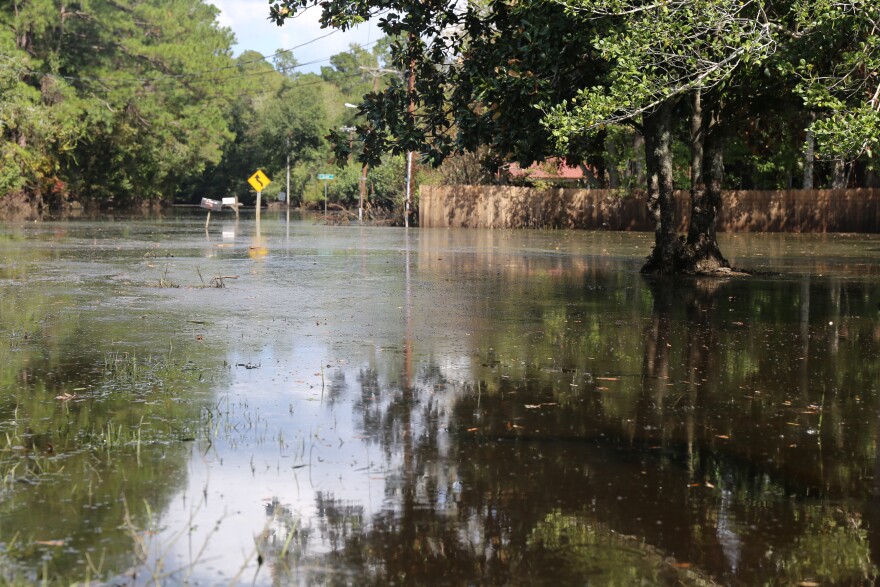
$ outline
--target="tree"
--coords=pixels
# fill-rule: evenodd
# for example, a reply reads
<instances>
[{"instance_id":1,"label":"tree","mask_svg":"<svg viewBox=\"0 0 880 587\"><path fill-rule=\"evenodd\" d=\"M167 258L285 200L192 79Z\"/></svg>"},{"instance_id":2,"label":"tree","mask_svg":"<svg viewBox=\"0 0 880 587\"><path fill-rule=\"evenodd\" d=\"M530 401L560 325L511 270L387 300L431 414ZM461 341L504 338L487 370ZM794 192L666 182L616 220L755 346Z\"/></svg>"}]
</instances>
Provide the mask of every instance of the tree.
<instances>
[{"instance_id":1,"label":"tree","mask_svg":"<svg viewBox=\"0 0 880 587\"><path fill-rule=\"evenodd\" d=\"M31 198L37 204L43 204L53 196L62 198L67 188L59 178L57 155L67 152L84 134L84 126L71 110L71 88L62 80L50 79L39 89L25 83L28 59L20 53L0 53L0 197L21 203ZM51 96L49 104L43 98L44 91Z\"/></svg>"},{"instance_id":2,"label":"tree","mask_svg":"<svg viewBox=\"0 0 880 587\"><path fill-rule=\"evenodd\" d=\"M847 181L844 166L845 161L853 162L861 158L876 171L878 160L877 151L880 146L880 25L880 6L874 1L798 0L793 7L792 43L799 49L800 60L793 65L801 81L798 90L806 103L815 113L815 121L810 127L819 156L834 161L834 187L846 187Z\"/></svg>"},{"instance_id":3,"label":"tree","mask_svg":"<svg viewBox=\"0 0 880 587\"><path fill-rule=\"evenodd\" d=\"M594 41L609 68L608 83L581 89L573 102L550 106L547 121L557 141L565 146L574 137L594 134L609 124L634 124L645 136L648 179L648 205L655 222L655 246L643 270L649 273L712 273L729 268L718 247L714 226L721 203L720 192L723 175L723 149L727 123L723 111L739 75L752 63L763 61L776 50L776 39L761 2L721 0L674 1L651 4L621 0L578 0L568 3L570 15L590 21L597 20L607 23ZM673 123L677 108L690 103L691 122L688 137L692 153L691 176L691 224L684 242L677 237L674 215L672 164Z\"/></svg>"},{"instance_id":4,"label":"tree","mask_svg":"<svg viewBox=\"0 0 880 587\"><path fill-rule=\"evenodd\" d=\"M0 45L7 60L18 65L13 104L25 99L49 115L37 117L60 129L49 134L23 121L13 130L3 129L3 151L15 150L10 143L18 144L20 164L30 168L20 189L37 199L48 192L43 178L51 179L50 185L62 184L79 196L107 204L169 198L183 177L219 160L223 144L232 138L226 122L226 110L237 85L226 70L231 66L232 32L217 25L218 9L200 0L127 0L121 3L107 0L79 3L33 0L13 2L11 7L0 9ZM35 157L46 163L34 166Z\"/></svg>"},{"instance_id":5,"label":"tree","mask_svg":"<svg viewBox=\"0 0 880 587\"><path fill-rule=\"evenodd\" d=\"M704 95L728 81L744 63L762 58L775 47L758 2L741 4L723 0L676 1L645 5L615 0L554 3L539 2L471 4L458 11L452 4L426 5L396 1L380 24L387 34L410 34L405 41L391 47L397 65L414 71L413 86L397 82L382 94L368 97L362 106L370 121L360 130L366 143L365 160L384 151L403 152L415 149L436 165L451 153L475 151L486 144L490 166L513 160L526 164L557 155L576 163L590 161L595 168L605 169L605 130L609 125L632 124L644 135L647 148L649 205L656 221L655 253L645 269L654 272L693 272L717 270L727 265L717 248L714 233L715 207L702 194L716 195L721 181L710 181L708 190L695 192L694 206L697 229L686 247L676 237L672 214L672 158L673 121L682 100L697 93ZM371 14L371 2L338 1L324 4L324 22L344 27ZM271 16L280 24L298 8L294 2L278 2L271 7ZM713 149L710 168L716 173L724 172ZM708 116L705 130L717 128L718 117ZM694 134L702 149L708 132Z\"/></svg>"}]
</instances>

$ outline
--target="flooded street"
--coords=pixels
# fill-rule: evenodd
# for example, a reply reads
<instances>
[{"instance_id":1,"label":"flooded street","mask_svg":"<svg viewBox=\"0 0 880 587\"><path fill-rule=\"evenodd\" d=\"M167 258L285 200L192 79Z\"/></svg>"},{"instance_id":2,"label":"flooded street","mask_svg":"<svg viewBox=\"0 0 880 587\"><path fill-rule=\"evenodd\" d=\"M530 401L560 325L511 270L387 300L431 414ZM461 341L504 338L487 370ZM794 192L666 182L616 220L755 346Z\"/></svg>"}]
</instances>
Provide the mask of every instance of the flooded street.
<instances>
[{"instance_id":1,"label":"flooded street","mask_svg":"<svg viewBox=\"0 0 880 587\"><path fill-rule=\"evenodd\" d=\"M0 225L0 580L20 582L197 585L638 585L862 585L874 583L880 564L880 241L877 235L721 235L721 247L733 265L759 273L747 278L662 280L638 274L654 236L644 233L414 229L327 226L277 217L214 218L206 236L203 215Z\"/></svg>"}]
</instances>

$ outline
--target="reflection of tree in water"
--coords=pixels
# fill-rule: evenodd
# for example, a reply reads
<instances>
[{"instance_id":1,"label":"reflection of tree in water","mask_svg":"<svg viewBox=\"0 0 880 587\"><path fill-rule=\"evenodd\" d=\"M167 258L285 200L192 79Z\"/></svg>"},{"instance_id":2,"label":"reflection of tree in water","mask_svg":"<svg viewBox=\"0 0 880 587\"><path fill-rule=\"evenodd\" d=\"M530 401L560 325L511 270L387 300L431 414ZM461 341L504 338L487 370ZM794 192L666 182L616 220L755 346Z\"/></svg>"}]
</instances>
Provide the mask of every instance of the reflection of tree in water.
<instances>
[{"instance_id":1,"label":"reflection of tree in water","mask_svg":"<svg viewBox=\"0 0 880 587\"><path fill-rule=\"evenodd\" d=\"M329 377L329 383L325 399L330 406L333 406L348 390L348 385L344 371L340 369L337 369L330 372Z\"/></svg>"},{"instance_id":2,"label":"reflection of tree in water","mask_svg":"<svg viewBox=\"0 0 880 587\"><path fill-rule=\"evenodd\" d=\"M352 505L322 501L324 518L336 520L335 545L320 565L351 570L361 583L448 584L618 583L683 584L797 582L860 584L872 581L876 572L870 553L878 532L863 521L862 500L869 499L876 429L877 393L867 381L880 373L863 359L877 347L872 324L856 318L862 306L844 307L864 297L850 285L848 295L832 294L837 285L803 288L797 283L760 287L720 281L677 284L647 282L651 311L635 317L641 328L617 328L607 334L617 349L626 349L616 361L597 346L603 342L583 334L607 328L609 316L592 316L575 307L541 306L539 301L521 311L546 318L539 338L511 324L481 342L486 358L474 373L474 383L453 386L435 363L422 367L411 386L385 382L374 369L360 372L357 405L362 436L383 448L386 476L384 507L366 521L343 511ZM828 312L838 312L839 329L823 328ZM591 355L603 357L599 369L584 360ZM529 337L530 345L511 345Z\"/></svg>"}]
</instances>

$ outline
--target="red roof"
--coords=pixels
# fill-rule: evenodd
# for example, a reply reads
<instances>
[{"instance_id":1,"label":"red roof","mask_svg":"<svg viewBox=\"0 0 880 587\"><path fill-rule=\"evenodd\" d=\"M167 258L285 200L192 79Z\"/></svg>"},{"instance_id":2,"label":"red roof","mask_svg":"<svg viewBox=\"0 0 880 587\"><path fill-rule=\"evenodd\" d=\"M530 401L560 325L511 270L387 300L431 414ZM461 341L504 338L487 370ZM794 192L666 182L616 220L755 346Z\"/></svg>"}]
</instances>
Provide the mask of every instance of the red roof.
<instances>
[{"instance_id":1,"label":"red roof","mask_svg":"<svg viewBox=\"0 0 880 587\"><path fill-rule=\"evenodd\" d=\"M526 169L522 169L517 163L511 163L508 168L508 172L515 177L525 176L530 178L543 179L581 179L585 177L581 166L571 166L566 164L564 160L554 158L541 162L534 163Z\"/></svg>"}]
</instances>

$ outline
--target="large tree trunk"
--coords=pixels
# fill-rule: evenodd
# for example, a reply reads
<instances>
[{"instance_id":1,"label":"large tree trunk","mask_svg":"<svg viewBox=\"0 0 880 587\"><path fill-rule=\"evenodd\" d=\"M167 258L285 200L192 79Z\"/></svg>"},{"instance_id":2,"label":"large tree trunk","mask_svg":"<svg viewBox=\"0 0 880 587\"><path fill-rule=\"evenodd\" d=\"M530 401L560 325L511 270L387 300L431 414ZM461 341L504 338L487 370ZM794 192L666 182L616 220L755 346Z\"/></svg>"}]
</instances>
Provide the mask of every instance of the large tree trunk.
<instances>
[{"instance_id":1,"label":"large tree trunk","mask_svg":"<svg viewBox=\"0 0 880 587\"><path fill-rule=\"evenodd\" d=\"M692 274L712 274L729 270L730 266L727 260L722 255L717 242L717 219L722 205L721 190L724 173L723 154L724 138L717 128L708 129L700 149L703 154L701 182L691 187L691 214L687 240L681 264L679 268L680 272Z\"/></svg>"},{"instance_id":2,"label":"large tree trunk","mask_svg":"<svg viewBox=\"0 0 880 587\"><path fill-rule=\"evenodd\" d=\"M642 269L642 273L661 274L670 274L678 272L678 261L682 248L682 242L677 238L674 213L672 150L672 132L671 121L673 105L665 103L655 111L643 117L643 131L645 143L649 217L653 219L655 227L655 242L653 250Z\"/></svg>"},{"instance_id":3,"label":"large tree trunk","mask_svg":"<svg viewBox=\"0 0 880 587\"><path fill-rule=\"evenodd\" d=\"M692 178L691 193L691 212L687 239L680 269L682 273L699 274L712 274L730 266L718 248L716 228L718 215L721 209L721 188L724 174L723 155L724 139L719 123L720 114L718 105L708 110L704 108L700 93L695 96L691 127Z\"/></svg>"}]
</instances>

